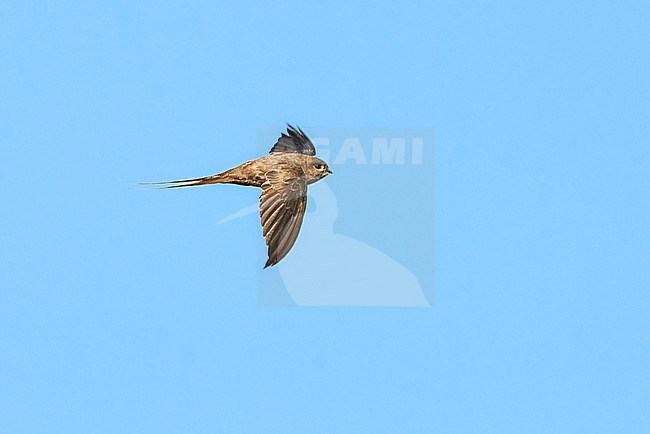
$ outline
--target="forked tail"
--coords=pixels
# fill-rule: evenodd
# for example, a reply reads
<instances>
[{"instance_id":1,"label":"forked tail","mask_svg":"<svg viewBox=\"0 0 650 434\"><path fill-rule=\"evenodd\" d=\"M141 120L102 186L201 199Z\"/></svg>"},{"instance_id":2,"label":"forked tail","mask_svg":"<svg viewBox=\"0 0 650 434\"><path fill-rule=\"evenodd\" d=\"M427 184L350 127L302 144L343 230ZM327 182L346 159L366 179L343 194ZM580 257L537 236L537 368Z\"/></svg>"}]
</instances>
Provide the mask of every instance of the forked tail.
<instances>
[{"instance_id":1,"label":"forked tail","mask_svg":"<svg viewBox=\"0 0 650 434\"><path fill-rule=\"evenodd\" d=\"M175 180L162 182L142 182L137 185L155 186L152 188L167 189L185 187L189 187L207 185L221 183L225 182L223 174L218 174L209 176L198 178L179 180Z\"/></svg>"}]
</instances>

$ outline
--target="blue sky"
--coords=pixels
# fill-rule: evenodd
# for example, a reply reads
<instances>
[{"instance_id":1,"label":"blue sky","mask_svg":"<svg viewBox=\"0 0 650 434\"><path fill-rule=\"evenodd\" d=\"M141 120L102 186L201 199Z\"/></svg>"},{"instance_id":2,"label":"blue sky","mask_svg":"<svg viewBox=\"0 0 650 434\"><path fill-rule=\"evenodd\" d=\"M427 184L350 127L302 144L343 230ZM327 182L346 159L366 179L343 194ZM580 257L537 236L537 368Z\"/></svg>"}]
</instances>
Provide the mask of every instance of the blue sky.
<instances>
[{"instance_id":1,"label":"blue sky","mask_svg":"<svg viewBox=\"0 0 650 434\"><path fill-rule=\"evenodd\" d=\"M0 432L148 432L648 432L650 243L649 8L647 2L450 2L421 3L185 2L3 2L0 6L0 276ZM415 184L434 179L434 189L400 189L400 198L412 206L401 211L396 225L413 228L427 215L435 215L434 235L418 242L372 231L370 208L396 213L392 195L370 191L365 176L393 176L396 172L364 172L343 164L327 184L337 193L341 232L391 251L395 258L432 257L425 291L431 298L431 308L272 307L260 305L260 236L254 214L219 226L216 221L257 201L257 191L230 187L163 192L137 191L131 182L209 175L259 155L258 130L283 127L286 121L321 131L342 128L429 128L435 130L435 163L413 178Z\"/></svg>"}]
</instances>

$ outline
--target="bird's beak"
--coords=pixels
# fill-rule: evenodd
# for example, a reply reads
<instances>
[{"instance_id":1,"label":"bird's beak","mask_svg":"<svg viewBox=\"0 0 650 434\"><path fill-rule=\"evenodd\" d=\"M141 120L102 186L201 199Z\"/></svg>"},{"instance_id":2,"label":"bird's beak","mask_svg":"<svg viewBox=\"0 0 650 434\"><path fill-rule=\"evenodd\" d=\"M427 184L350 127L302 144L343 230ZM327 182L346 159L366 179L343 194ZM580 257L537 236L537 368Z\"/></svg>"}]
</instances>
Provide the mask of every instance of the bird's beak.
<instances>
[{"instance_id":1,"label":"bird's beak","mask_svg":"<svg viewBox=\"0 0 650 434\"><path fill-rule=\"evenodd\" d=\"M328 168L327 172L330 174L333 174L333 172Z\"/></svg>"}]
</instances>

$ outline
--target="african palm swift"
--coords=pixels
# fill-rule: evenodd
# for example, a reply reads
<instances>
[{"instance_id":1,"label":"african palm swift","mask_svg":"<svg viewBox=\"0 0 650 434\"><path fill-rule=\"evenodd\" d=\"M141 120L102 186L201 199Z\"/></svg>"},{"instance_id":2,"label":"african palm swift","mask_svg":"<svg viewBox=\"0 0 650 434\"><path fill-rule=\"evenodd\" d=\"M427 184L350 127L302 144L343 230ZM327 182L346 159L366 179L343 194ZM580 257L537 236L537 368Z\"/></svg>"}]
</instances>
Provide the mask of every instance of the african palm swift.
<instances>
[{"instance_id":1,"label":"african palm swift","mask_svg":"<svg viewBox=\"0 0 650 434\"><path fill-rule=\"evenodd\" d=\"M218 174L199 178L153 183L142 183L161 185L165 188L191 187L213 184L233 184L258 187L262 189L259 201L260 215L263 235L268 249L268 258L264 268L274 265L286 256L296 241L306 209L307 186L324 178L332 172L324 161L316 157L314 145L302 130L288 125L287 134L282 133L268 155L247 162Z\"/></svg>"}]
</instances>

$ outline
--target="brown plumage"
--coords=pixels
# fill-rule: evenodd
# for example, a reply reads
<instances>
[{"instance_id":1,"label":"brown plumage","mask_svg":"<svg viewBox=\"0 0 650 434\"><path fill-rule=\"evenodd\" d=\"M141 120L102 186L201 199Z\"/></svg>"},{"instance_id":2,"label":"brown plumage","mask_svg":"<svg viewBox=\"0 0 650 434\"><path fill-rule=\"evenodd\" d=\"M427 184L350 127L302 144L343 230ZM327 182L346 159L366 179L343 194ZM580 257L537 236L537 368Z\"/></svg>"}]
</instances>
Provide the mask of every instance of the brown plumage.
<instances>
[{"instance_id":1,"label":"brown plumage","mask_svg":"<svg viewBox=\"0 0 650 434\"><path fill-rule=\"evenodd\" d=\"M260 197L260 215L262 230L268 249L268 259L264 268L277 264L289 251L296 241L306 209L307 186L323 178L332 173L326 163L315 156L315 149L312 143L300 128L295 128L289 125L286 134L282 134L267 156L261 157L215 175L198 178L155 183L142 183L161 185L165 188L189 187L216 184L233 184L258 187L262 189Z\"/></svg>"}]
</instances>

